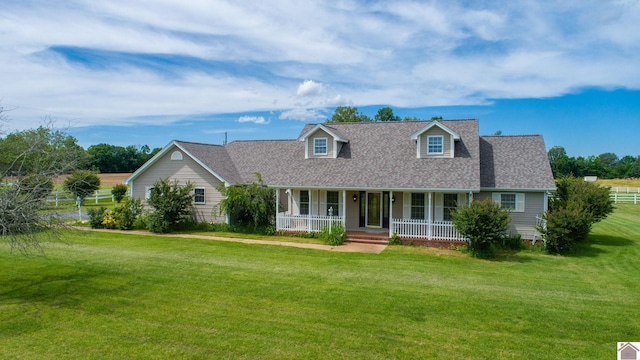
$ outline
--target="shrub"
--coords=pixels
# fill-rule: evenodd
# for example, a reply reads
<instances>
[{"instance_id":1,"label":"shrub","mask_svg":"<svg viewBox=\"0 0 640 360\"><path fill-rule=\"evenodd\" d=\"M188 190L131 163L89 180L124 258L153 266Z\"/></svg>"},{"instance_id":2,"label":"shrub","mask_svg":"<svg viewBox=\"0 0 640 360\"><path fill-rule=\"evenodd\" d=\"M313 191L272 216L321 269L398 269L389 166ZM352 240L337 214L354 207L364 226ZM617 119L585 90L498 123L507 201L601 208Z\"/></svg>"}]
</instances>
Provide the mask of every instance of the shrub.
<instances>
[{"instance_id":1,"label":"shrub","mask_svg":"<svg viewBox=\"0 0 640 360\"><path fill-rule=\"evenodd\" d=\"M99 209L91 208L87 210L87 213L89 217L89 223L90 227L95 229L98 228L104 228L103 221L103 216L107 209L106 208L101 206Z\"/></svg>"},{"instance_id":2,"label":"shrub","mask_svg":"<svg viewBox=\"0 0 640 360\"><path fill-rule=\"evenodd\" d=\"M115 212L116 214L117 228L123 230L129 230L133 229L136 221L142 214L143 210L143 206L141 200L137 199L127 198L127 200L122 204L116 207Z\"/></svg>"},{"instance_id":3,"label":"shrub","mask_svg":"<svg viewBox=\"0 0 640 360\"><path fill-rule=\"evenodd\" d=\"M115 229L117 226L117 215L115 211L111 210L107 210L103 213L102 220L102 224L104 228L109 229Z\"/></svg>"},{"instance_id":4,"label":"shrub","mask_svg":"<svg viewBox=\"0 0 640 360\"><path fill-rule=\"evenodd\" d=\"M389 239L389 245L401 245L402 243L401 239L400 238L397 233L398 232L394 232L390 238Z\"/></svg>"},{"instance_id":5,"label":"shrub","mask_svg":"<svg viewBox=\"0 0 640 360\"><path fill-rule=\"evenodd\" d=\"M127 185L121 184L117 184L112 188L111 192L113 196L113 197L117 203L121 203L121 202L125 196L128 190L128 189Z\"/></svg>"},{"instance_id":6,"label":"shrub","mask_svg":"<svg viewBox=\"0 0 640 360\"><path fill-rule=\"evenodd\" d=\"M561 208L546 212L543 217L546 221L546 227L538 227L539 232L545 240L547 252L554 254L560 254L565 255L573 252L577 244L585 240L590 230L593 221L590 213L576 206L568 208Z\"/></svg>"},{"instance_id":7,"label":"shrub","mask_svg":"<svg viewBox=\"0 0 640 360\"><path fill-rule=\"evenodd\" d=\"M459 232L469 239L468 251L473 257L489 258L494 256L496 247L500 245L506 233L510 220L509 213L491 200L485 201L473 201L470 206L457 208L457 211L452 213L452 217L453 223L458 232Z\"/></svg>"},{"instance_id":8,"label":"shrub","mask_svg":"<svg viewBox=\"0 0 640 360\"><path fill-rule=\"evenodd\" d=\"M323 228L320 232L320 237L323 241L329 245L334 246L338 246L343 244L346 240L346 232L343 225L339 223L334 223L331 227L327 227Z\"/></svg>"},{"instance_id":9,"label":"shrub","mask_svg":"<svg viewBox=\"0 0 640 360\"><path fill-rule=\"evenodd\" d=\"M189 182L184 185L180 185L177 180L170 182L169 179L161 179L154 183L148 203L154 210L148 217L147 222L149 230L156 233L167 233L195 223L195 218L192 210L193 192L194 184Z\"/></svg>"},{"instance_id":10,"label":"shrub","mask_svg":"<svg viewBox=\"0 0 640 360\"><path fill-rule=\"evenodd\" d=\"M252 226L256 228L274 224L276 212L275 197L275 190L264 186L261 177L259 173L255 173L256 181L248 185L236 185L227 187L222 183L217 189L223 196L219 209L220 213L228 214L231 224L243 226Z\"/></svg>"},{"instance_id":11,"label":"shrub","mask_svg":"<svg viewBox=\"0 0 640 360\"><path fill-rule=\"evenodd\" d=\"M575 207L584 210L591 215L592 223L598 222L607 217L613 210L613 203L610 197L610 188L600 186L594 183L584 181L583 179L574 177L563 177L556 180L556 185L557 189L554 196L550 197L550 207L551 211L564 208Z\"/></svg>"}]
</instances>

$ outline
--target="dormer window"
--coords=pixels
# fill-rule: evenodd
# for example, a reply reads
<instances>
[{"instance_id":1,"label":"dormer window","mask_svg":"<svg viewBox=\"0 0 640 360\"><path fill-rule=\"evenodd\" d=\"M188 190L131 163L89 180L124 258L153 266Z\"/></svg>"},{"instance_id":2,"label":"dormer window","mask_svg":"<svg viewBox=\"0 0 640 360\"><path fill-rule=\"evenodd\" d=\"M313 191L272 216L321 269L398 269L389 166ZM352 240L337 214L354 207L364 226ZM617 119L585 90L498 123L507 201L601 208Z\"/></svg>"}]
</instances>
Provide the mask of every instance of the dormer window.
<instances>
[{"instance_id":1,"label":"dormer window","mask_svg":"<svg viewBox=\"0 0 640 360\"><path fill-rule=\"evenodd\" d=\"M427 140L428 152L429 155L441 155L444 153L443 148L443 136L428 136Z\"/></svg>"},{"instance_id":2,"label":"dormer window","mask_svg":"<svg viewBox=\"0 0 640 360\"><path fill-rule=\"evenodd\" d=\"M327 155L327 138L315 138L314 141L314 155Z\"/></svg>"}]
</instances>

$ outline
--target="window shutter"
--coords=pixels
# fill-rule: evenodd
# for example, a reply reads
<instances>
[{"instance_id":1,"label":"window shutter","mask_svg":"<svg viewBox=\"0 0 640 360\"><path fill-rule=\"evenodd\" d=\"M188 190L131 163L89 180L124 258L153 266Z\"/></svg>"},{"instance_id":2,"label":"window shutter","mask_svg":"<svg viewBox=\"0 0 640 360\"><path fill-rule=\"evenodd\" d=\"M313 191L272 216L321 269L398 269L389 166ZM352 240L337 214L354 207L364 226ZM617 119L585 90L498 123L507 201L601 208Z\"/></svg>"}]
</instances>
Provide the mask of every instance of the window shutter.
<instances>
[{"instance_id":1,"label":"window shutter","mask_svg":"<svg viewBox=\"0 0 640 360\"><path fill-rule=\"evenodd\" d=\"M468 194L464 193L460 193L458 194L457 195L457 200L456 207L462 207L467 205L468 199Z\"/></svg>"},{"instance_id":2,"label":"window shutter","mask_svg":"<svg viewBox=\"0 0 640 360\"><path fill-rule=\"evenodd\" d=\"M500 204L501 204L501 193L492 193L492 199L495 203Z\"/></svg>"},{"instance_id":3,"label":"window shutter","mask_svg":"<svg viewBox=\"0 0 640 360\"><path fill-rule=\"evenodd\" d=\"M325 190L320 190L318 199L320 204L319 208L320 214L318 215L323 216L328 216L327 207L327 200L326 202L327 196L327 191Z\"/></svg>"},{"instance_id":4,"label":"window shutter","mask_svg":"<svg viewBox=\"0 0 640 360\"><path fill-rule=\"evenodd\" d=\"M435 193L433 198L435 207L434 208L434 216L433 220L438 221L442 221L443 219L443 194L441 193ZM428 203L427 206L428 208Z\"/></svg>"},{"instance_id":5,"label":"window shutter","mask_svg":"<svg viewBox=\"0 0 640 360\"><path fill-rule=\"evenodd\" d=\"M410 219L411 217L411 193L409 192L404 192L403 195L403 214L402 218L405 219Z\"/></svg>"},{"instance_id":6,"label":"window shutter","mask_svg":"<svg viewBox=\"0 0 640 360\"><path fill-rule=\"evenodd\" d=\"M525 210L525 194L523 193L517 193L516 196L516 206L515 211L518 212L524 212Z\"/></svg>"}]
</instances>

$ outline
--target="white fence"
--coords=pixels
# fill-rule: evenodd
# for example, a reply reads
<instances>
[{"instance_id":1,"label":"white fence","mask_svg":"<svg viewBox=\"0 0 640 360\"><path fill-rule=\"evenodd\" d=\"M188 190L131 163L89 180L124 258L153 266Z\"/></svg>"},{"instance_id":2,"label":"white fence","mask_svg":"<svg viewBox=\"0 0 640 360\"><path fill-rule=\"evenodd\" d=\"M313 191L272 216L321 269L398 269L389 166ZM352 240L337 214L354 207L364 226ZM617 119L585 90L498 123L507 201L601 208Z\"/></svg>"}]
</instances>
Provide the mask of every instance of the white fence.
<instances>
[{"instance_id":1,"label":"white fence","mask_svg":"<svg viewBox=\"0 0 640 360\"><path fill-rule=\"evenodd\" d=\"M611 192L610 195L611 200L616 204L619 203L630 203L637 204L640 200L640 193L623 193Z\"/></svg>"},{"instance_id":2,"label":"white fence","mask_svg":"<svg viewBox=\"0 0 640 360\"><path fill-rule=\"evenodd\" d=\"M611 187L610 189L611 193L635 193L640 194L640 188L634 187Z\"/></svg>"},{"instance_id":3,"label":"white fence","mask_svg":"<svg viewBox=\"0 0 640 360\"><path fill-rule=\"evenodd\" d=\"M296 232L316 232L321 230L324 228L330 228L335 224L340 224L344 227L345 223L344 218L340 216L322 216L300 215L292 215L284 213L278 213L276 220L276 230L280 230Z\"/></svg>"},{"instance_id":4,"label":"white fence","mask_svg":"<svg viewBox=\"0 0 640 360\"><path fill-rule=\"evenodd\" d=\"M468 240L456 230L451 221L434 221L411 219L393 219L390 225L391 227L391 232L397 233L400 238L421 238L433 240L464 241Z\"/></svg>"},{"instance_id":5,"label":"white fence","mask_svg":"<svg viewBox=\"0 0 640 360\"><path fill-rule=\"evenodd\" d=\"M47 199L47 202L51 203L51 202L55 203L56 208L61 203L67 203L71 202L74 204L77 202L73 195L67 192L56 191L51 193ZM110 199L113 203L115 200L110 190L98 190L90 197L85 198L85 202L90 201L94 201L97 205L101 199Z\"/></svg>"}]
</instances>

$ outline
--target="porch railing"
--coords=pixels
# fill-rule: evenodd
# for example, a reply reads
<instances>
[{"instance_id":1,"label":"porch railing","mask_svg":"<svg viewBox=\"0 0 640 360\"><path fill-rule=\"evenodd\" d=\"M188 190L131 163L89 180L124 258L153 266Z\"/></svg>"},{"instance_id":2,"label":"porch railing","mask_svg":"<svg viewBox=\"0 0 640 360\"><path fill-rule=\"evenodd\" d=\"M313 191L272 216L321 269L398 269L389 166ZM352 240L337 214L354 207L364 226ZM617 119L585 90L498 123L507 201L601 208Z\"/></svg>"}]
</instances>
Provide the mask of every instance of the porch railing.
<instances>
[{"instance_id":1,"label":"porch railing","mask_svg":"<svg viewBox=\"0 0 640 360\"><path fill-rule=\"evenodd\" d=\"M294 215L283 213L278 213L276 221L277 225L276 230L280 230L296 232L316 232L328 227L329 228L335 224L341 224L344 228L345 224L344 218L340 216L328 216L306 215Z\"/></svg>"},{"instance_id":2,"label":"porch railing","mask_svg":"<svg viewBox=\"0 0 640 360\"><path fill-rule=\"evenodd\" d=\"M421 238L433 240L464 241L468 240L456 230L452 222L448 221L435 221L412 219L393 219L391 223L391 227L390 231L397 233L400 238Z\"/></svg>"}]
</instances>

